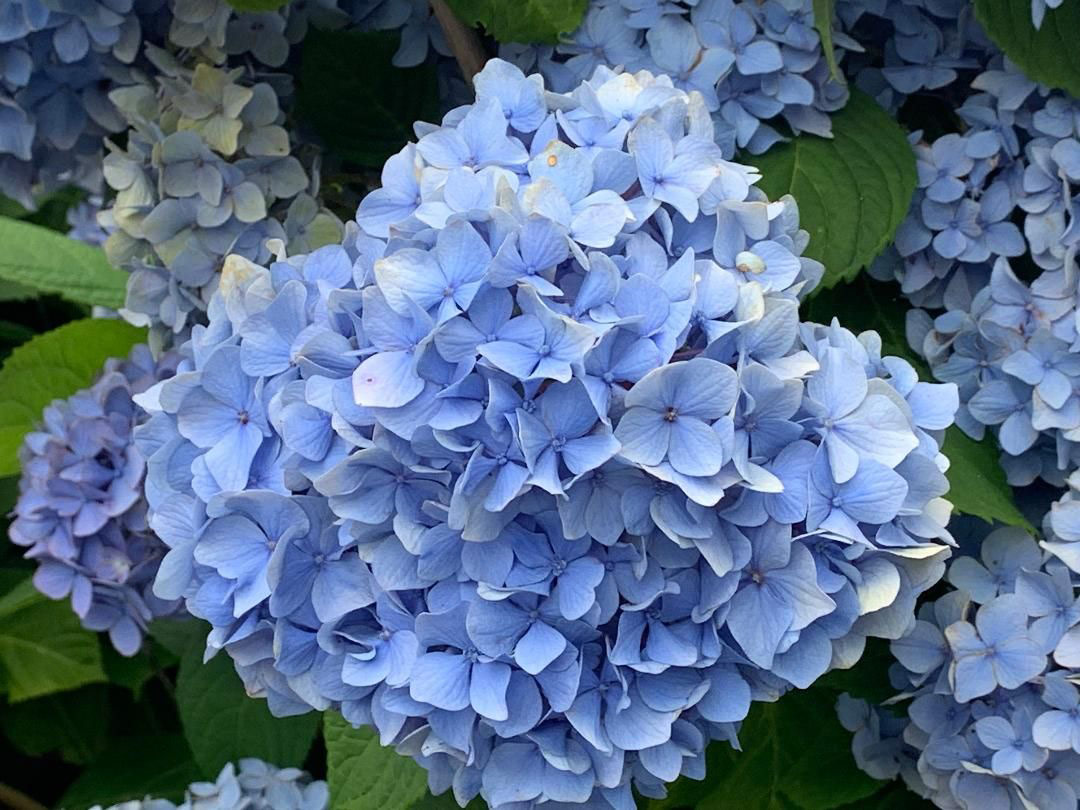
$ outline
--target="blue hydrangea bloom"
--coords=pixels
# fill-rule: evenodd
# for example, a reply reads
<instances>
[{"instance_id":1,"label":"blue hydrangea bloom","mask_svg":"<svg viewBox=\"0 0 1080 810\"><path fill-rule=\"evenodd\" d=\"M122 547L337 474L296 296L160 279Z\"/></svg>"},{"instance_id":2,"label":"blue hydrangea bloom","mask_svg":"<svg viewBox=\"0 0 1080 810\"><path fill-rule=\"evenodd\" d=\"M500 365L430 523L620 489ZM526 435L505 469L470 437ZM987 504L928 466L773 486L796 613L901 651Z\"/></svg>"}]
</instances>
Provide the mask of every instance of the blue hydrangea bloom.
<instances>
[{"instance_id":1,"label":"blue hydrangea bloom","mask_svg":"<svg viewBox=\"0 0 1080 810\"><path fill-rule=\"evenodd\" d=\"M1080 404L1073 390L1080 368L1074 353L1077 343L1074 271L1080 235L1072 216L1080 175L1080 118L1076 101L1063 93L1048 91L1025 77L993 47L974 36L971 53L984 52L981 62L958 61L965 70L949 79L947 97L953 99L965 129L925 143L920 132L912 135L918 170L918 188L908 217L896 234L895 249L872 268L878 278L895 278L917 309L908 314L908 342L927 359L936 378L958 384L961 402L956 424L977 440L990 429L1003 449L1002 462L1012 485L1025 485L1040 477L1057 486L1080 462ZM1031 262L1036 272L1022 280L1013 269Z\"/></svg>"},{"instance_id":2,"label":"blue hydrangea bloom","mask_svg":"<svg viewBox=\"0 0 1080 810\"><path fill-rule=\"evenodd\" d=\"M568 94L545 93L543 79L495 59L477 76L477 102L415 129L418 137L385 165L382 189L364 199L342 243L260 264L232 255L175 376L137 398L153 416L137 433L146 460L150 524L168 547L154 590L212 623L208 644L231 654L250 694L264 696L277 715L334 708L427 768L431 790L510 809L550 802L630 810L634 791L657 797L680 772L701 778L709 739L734 741L753 700L772 700L860 657L866 637L900 638L912 627L915 598L944 574L949 505L940 440L959 403L954 385L920 383L909 363L882 355L878 335L798 322L799 296L816 285L823 267L806 257L794 199L766 200L753 169L724 160L704 98L659 75L599 70ZM574 141L585 130L596 136L592 146Z\"/></svg>"},{"instance_id":3,"label":"blue hydrangea bloom","mask_svg":"<svg viewBox=\"0 0 1080 810\"><path fill-rule=\"evenodd\" d=\"M111 806L105 810L326 810L329 806L329 792L326 782L311 779L306 773L294 767L280 768L255 758L245 758L225 765L214 782L196 782L187 787L185 800L178 805L168 800L150 798L125 802ZM100 805L91 810L102 810Z\"/></svg>"},{"instance_id":4,"label":"blue hydrangea bloom","mask_svg":"<svg viewBox=\"0 0 1080 810\"><path fill-rule=\"evenodd\" d=\"M363 30L401 30L401 44L393 59L395 66L416 66L427 58L430 44L438 54L449 55L449 49L424 0L298 0L266 13L238 12L224 0L104 0L100 2L63 2L59 0L3 0L0 4L0 192L31 209L43 194L71 184L96 195L105 191L103 140L123 133L132 123L112 93L141 85L146 76L176 76L170 53L179 49L187 60L220 67L239 64L259 65L276 70L286 65L311 25L325 29L348 27ZM280 154L254 151L256 155Z\"/></svg>"},{"instance_id":5,"label":"blue hydrangea bloom","mask_svg":"<svg viewBox=\"0 0 1080 810\"><path fill-rule=\"evenodd\" d=\"M139 650L148 621L183 610L176 598L162 599L154 594L151 587L166 548L149 528L142 486L146 463L133 442L133 429L146 416L131 398L173 373L177 357L169 355L155 362L146 346L137 346L125 361L110 360L94 385L44 409L40 428L28 434L19 453L22 469L20 491L8 537L26 550L25 556L38 564L33 581L39 590L53 599L70 598L72 608L89 630L107 631L115 649L127 656Z\"/></svg>"},{"instance_id":6,"label":"blue hydrangea bloom","mask_svg":"<svg viewBox=\"0 0 1080 810\"><path fill-rule=\"evenodd\" d=\"M620 66L629 71L645 70L669 75L680 90L699 91L716 124L715 137L729 159L738 147L758 155L783 138L771 120L781 118L795 134L804 131L828 137L832 133L828 114L843 107L848 97L845 85L831 77L814 22L811 2L704 0L671 3L666 0L592 0L580 27L555 46L504 45L501 54L526 69L536 68L555 90L568 91L591 76L598 67ZM592 145L604 130L581 126L566 131L577 146ZM838 31L833 41L836 47L860 47Z\"/></svg>"},{"instance_id":7,"label":"blue hydrangea bloom","mask_svg":"<svg viewBox=\"0 0 1080 810\"><path fill-rule=\"evenodd\" d=\"M266 241L277 238L296 250L309 250L341 238L341 223L307 193L311 183L307 171L293 154L276 92L270 84L251 81L249 70L228 71L198 62L189 68L176 64L154 84L134 84L109 93L128 129L125 149L110 143L103 174L113 194L98 220L110 234L104 248L114 264L130 272L124 316L133 323L158 327L166 334L180 333L198 316L215 288L226 254L261 261L271 258Z\"/></svg>"},{"instance_id":8,"label":"blue hydrangea bloom","mask_svg":"<svg viewBox=\"0 0 1080 810\"><path fill-rule=\"evenodd\" d=\"M918 621L910 636L891 642L897 662L890 672L899 695L881 707L843 696L837 705L842 723L854 733L853 751L860 768L878 779L901 777L910 789L941 807L1018 806L1066 810L1080 801L1080 695L1075 684L1080 665L1080 559L1071 547L1078 541L1065 518L1071 498L1056 506L1046 518L1047 541L1037 544L1024 530L999 528L984 539L981 562L963 555L950 565L949 579L958 589L920 608Z\"/></svg>"}]
</instances>

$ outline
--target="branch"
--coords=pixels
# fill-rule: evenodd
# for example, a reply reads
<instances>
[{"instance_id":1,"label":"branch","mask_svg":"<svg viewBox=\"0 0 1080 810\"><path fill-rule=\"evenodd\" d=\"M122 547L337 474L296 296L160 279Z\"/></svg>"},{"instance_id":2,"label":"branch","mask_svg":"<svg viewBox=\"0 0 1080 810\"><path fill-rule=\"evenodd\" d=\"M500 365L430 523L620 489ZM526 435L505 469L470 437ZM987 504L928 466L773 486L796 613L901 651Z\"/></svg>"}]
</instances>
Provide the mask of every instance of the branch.
<instances>
[{"instance_id":1,"label":"branch","mask_svg":"<svg viewBox=\"0 0 1080 810\"><path fill-rule=\"evenodd\" d=\"M46 806L40 803L18 790L0 782L0 806L8 807L14 810L49 810Z\"/></svg>"},{"instance_id":2,"label":"branch","mask_svg":"<svg viewBox=\"0 0 1080 810\"><path fill-rule=\"evenodd\" d=\"M465 25L450 8L444 0L430 0L430 6L444 33L450 48L467 82L471 83L472 79L483 67L488 58L477 31Z\"/></svg>"}]
</instances>

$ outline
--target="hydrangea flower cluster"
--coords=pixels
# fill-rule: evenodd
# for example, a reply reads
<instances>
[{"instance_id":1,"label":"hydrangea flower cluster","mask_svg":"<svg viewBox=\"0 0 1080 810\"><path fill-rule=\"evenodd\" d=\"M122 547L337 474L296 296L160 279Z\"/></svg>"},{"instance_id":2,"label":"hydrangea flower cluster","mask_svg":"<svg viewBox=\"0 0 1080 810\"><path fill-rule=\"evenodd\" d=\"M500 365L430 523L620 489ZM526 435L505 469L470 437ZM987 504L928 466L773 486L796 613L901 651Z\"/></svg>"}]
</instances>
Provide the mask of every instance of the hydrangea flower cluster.
<instances>
[{"instance_id":1,"label":"hydrangea flower cluster","mask_svg":"<svg viewBox=\"0 0 1080 810\"><path fill-rule=\"evenodd\" d=\"M955 386L921 383L906 361L881 355L878 335L798 322L798 295L816 284L823 268L800 255L806 243L792 198L768 202L752 169L723 160L704 97L680 90L666 77L604 69L568 94L545 93L542 78L495 59L476 78L477 102L450 112L441 125L417 124L417 141L386 162L382 187L364 199L343 243L261 266L239 256L228 259L205 326L194 327L178 374L137 398L153 415L136 436L148 463L149 524L168 546L154 589L213 624L208 645L231 653L250 694L265 696L277 715L335 707L429 769L430 788L506 808L549 802L632 809L631 785L653 797L682 772L701 777L709 738L731 740L753 700L772 700L858 658L868 635L899 639L912 625L916 597L943 575L949 507L939 441L958 404ZM570 133L596 132L596 145L580 146Z\"/></svg>"},{"instance_id":2,"label":"hydrangea flower cluster","mask_svg":"<svg viewBox=\"0 0 1080 810\"><path fill-rule=\"evenodd\" d=\"M341 222L311 196L316 189L300 161L290 153L291 145L275 90L269 83L252 81L250 70L239 68L229 71L199 61L191 70L158 51L160 74L156 85L140 84L114 90L109 96L130 125L124 149L110 142L104 175L115 195L99 218L110 234L104 246L112 263L131 271L124 316L135 324L163 325L176 333L184 330L193 314L202 311L216 286L225 256L233 253L259 262L269 260L268 239L283 240L293 250L304 251L341 240Z\"/></svg>"},{"instance_id":3,"label":"hydrangea flower cluster","mask_svg":"<svg viewBox=\"0 0 1080 810\"><path fill-rule=\"evenodd\" d=\"M969 435L979 439L991 426L1004 450L1003 462L1011 484L1024 485L1040 476L1057 485L1080 460L1080 402L1072 389L1080 374L1076 355L1077 285L1075 257L1080 240L1073 213L1080 190L1080 103L1060 93L1047 93L1000 58L972 82L973 93L957 111L969 128L916 146L920 186L910 215L898 232L896 246L900 259L888 267L916 306L947 310L935 317L924 311L909 312L908 339L927 359L936 378L958 384L962 405L956 421ZM1029 280L1021 281L1010 262Z\"/></svg>"},{"instance_id":4,"label":"hydrangea flower cluster","mask_svg":"<svg viewBox=\"0 0 1080 810\"><path fill-rule=\"evenodd\" d=\"M238 760L239 769L231 763L225 765L215 782L199 782L191 784L187 790L185 801L178 805L164 799L134 800L111 806L106 810L326 810L329 806L329 794L327 784L322 781L311 781L307 774L296 768L279 768L254 757ZM99 805L91 810L102 810Z\"/></svg>"},{"instance_id":5,"label":"hydrangea flower cluster","mask_svg":"<svg viewBox=\"0 0 1080 810\"><path fill-rule=\"evenodd\" d=\"M41 428L27 435L21 450L22 479L9 536L14 543L27 548L26 557L39 563L32 582L42 592L55 600L70 597L72 608L89 630L107 631L116 650L131 656L139 649L148 621L183 609L177 600L161 600L150 589L166 548L149 529L143 492L144 460L131 441L134 426L144 415L131 398L173 373L177 357L168 355L155 362L146 346L136 346L126 360L109 360L96 384L44 409Z\"/></svg>"},{"instance_id":6,"label":"hydrangea flower cluster","mask_svg":"<svg viewBox=\"0 0 1080 810\"><path fill-rule=\"evenodd\" d=\"M121 133L130 125L130 117L114 106L111 91L140 82L143 71L155 75L157 67L145 58L144 47L178 49L191 59L219 66L245 59L272 68L282 67L311 24L325 29L352 26L365 30L401 29L401 43L393 64L400 66L418 65L427 57L429 43L444 56L450 52L425 0L298 0L264 13L238 12L224 0L108 0L101 2L65 2L61 0L0 0L0 192L31 209L39 195L63 185L76 185L95 195L102 192L102 138Z\"/></svg>"},{"instance_id":7,"label":"hydrangea flower cluster","mask_svg":"<svg viewBox=\"0 0 1080 810\"><path fill-rule=\"evenodd\" d=\"M912 94L929 90L947 106L959 107L968 93L967 84L998 52L974 17L974 5L968 0L837 0L836 15L843 30L856 44L847 44L844 56L844 71L860 89L875 97L882 107L895 114Z\"/></svg>"},{"instance_id":8,"label":"hydrangea flower cluster","mask_svg":"<svg viewBox=\"0 0 1080 810\"><path fill-rule=\"evenodd\" d=\"M783 138L770 121L781 118L795 134L804 131L828 137L831 133L829 114L843 107L848 99L847 86L831 77L813 19L812 0L592 0L581 26L558 46L504 46L503 54L525 68L538 70L556 91L568 91L592 76L598 66L620 66L629 71L644 70L669 75L680 90L700 92L714 119L716 139L728 159L739 148L758 155ZM576 146L597 145L605 130L578 130L567 133ZM841 32L836 32L834 44L858 47Z\"/></svg>"},{"instance_id":9,"label":"hydrangea flower cluster","mask_svg":"<svg viewBox=\"0 0 1080 810\"><path fill-rule=\"evenodd\" d=\"M113 0L101 3L67 3L56 0L3 0L0 4L0 192L29 208L34 204L33 188L48 190L69 182L97 192L101 182L101 138L123 130L123 124L101 86L128 80L145 32L141 20L153 14L161 3L156 0Z\"/></svg>"},{"instance_id":10,"label":"hydrangea flower cluster","mask_svg":"<svg viewBox=\"0 0 1080 810\"><path fill-rule=\"evenodd\" d=\"M1044 810L1072 810L1080 801L1080 596L1080 544L1058 538L1038 544L1021 529L1007 528L993 531L982 544L979 558L960 556L950 566L948 580L958 589L922 607L913 634L891 644L898 663L892 670L894 686L904 691L895 701L907 701L905 717L890 706L871 707L864 701L843 696L837 705L842 722L854 733L853 750L859 766L878 779L902 777L910 789L943 808L1028 807Z\"/></svg>"}]
</instances>

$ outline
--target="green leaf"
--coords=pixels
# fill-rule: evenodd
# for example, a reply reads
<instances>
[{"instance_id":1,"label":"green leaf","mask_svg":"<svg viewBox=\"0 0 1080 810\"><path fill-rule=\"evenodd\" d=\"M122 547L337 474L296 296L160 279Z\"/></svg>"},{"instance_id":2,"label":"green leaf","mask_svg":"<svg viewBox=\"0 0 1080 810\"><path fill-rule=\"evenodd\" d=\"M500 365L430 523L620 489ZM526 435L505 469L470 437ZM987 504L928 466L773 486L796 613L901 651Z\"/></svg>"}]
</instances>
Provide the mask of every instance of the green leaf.
<instances>
[{"instance_id":1,"label":"green leaf","mask_svg":"<svg viewBox=\"0 0 1080 810\"><path fill-rule=\"evenodd\" d=\"M448 0L448 4L462 20L471 25L482 25L487 33L500 42L540 43L557 43L560 35L572 32L580 25L588 6L588 0Z\"/></svg>"},{"instance_id":2,"label":"green leaf","mask_svg":"<svg viewBox=\"0 0 1080 810\"><path fill-rule=\"evenodd\" d=\"M409 68L388 68L398 45L398 34L387 32L324 31L312 28L304 39L297 93L298 115L320 135L332 152L363 166L381 167L387 158L399 151L406 142L415 138L411 125L417 120L439 120L439 107L435 67L430 64ZM343 114L343 103L348 105L348 115Z\"/></svg>"},{"instance_id":3,"label":"green leaf","mask_svg":"<svg viewBox=\"0 0 1080 810\"><path fill-rule=\"evenodd\" d=\"M754 703L738 735L744 751L736 752L727 743L715 742L707 749L707 773L704 783L681 779L674 784L667 799L650 804L652 808L672 808L693 807L699 810L830 810L870 796L881 786L857 768L850 751L851 736L839 723L834 710L835 694L831 689L814 688L790 692L775 703Z\"/></svg>"},{"instance_id":4,"label":"green leaf","mask_svg":"<svg viewBox=\"0 0 1080 810\"><path fill-rule=\"evenodd\" d=\"M65 761L77 764L85 764L93 760L107 744L108 716L108 688L99 684L92 684L76 690L58 693L4 707L0 715L0 726L14 746L28 756L37 757L58 750Z\"/></svg>"},{"instance_id":5,"label":"green leaf","mask_svg":"<svg viewBox=\"0 0 1080 810\"><path fill-rule=\"evenodd\" d=\"M949 458L950 467L946 474L950 484L950 490L946 496L953 504L956 511L981 518L989 523L996 521L1021 528L1034 533L1036 528L1021 514L1014 501L1013 495L999 461L999 449L995 440L989 436L978 442L971 439L958 428L954 426L948 429L942 451Z\"/></svg>"},{"instance_id":6,"label":"green leaf","mask_svg":"<svg viewBox=\"0 0 1080 810\"><path fill-rule=\"evenodd\" d=\"M210 627L209 623L197 618L189 617L185 619L175 618L163 618L152 621L149 625L148 630L150 635L159 645L178 659L184 654L193 643L203 643L207 637Z\"/></svg>"},{"instance_id":7,"label":"green leaf","mask_svg":"<svg viewBox=\"0 0 1080 810\"><path fill-rule=\"evenodd\" d=\"M237 11L256 13L274 11L287 3L289 0L228 0L228 4Z\"/></svg>"},{"instance_id":8,"label":"green leaf","mask_svg":"<svg viewBox=\"0 0 1080 810\"><path fill-rule=\"evenodd\" d=\"M837 63L832 38L832 25L834 13L835 0L813 0L813 8L814 24L821 40L821 45L830 73L831 78L843 84L845 79Z\"/></svg>"},{"instance_id":9,"label":"green leaf","mask_svg":"<svg viewBox=\"0 0 1080 810\"><path fill-rule=\"evenodd\" d=\"M135 344L145 339L145 331L118 320L100 319L85 319L73 322L36 337L15 349L0 369L0 476L17 474L19 470L17 451L25 435L41 418L42 410L55 399L64 398L91 384L107 358L125 356Z\"/></svg>"},{"instance_id":10,"label":"green leaf","mask_svg":"<svg viewBox=\"0 0 1080 810\"><path fill-rule=\"evenodd\" d=\"M77 778L57 804L66 810L81 810L97 804L106 807L126 801L150 796L179 801L188 785L203 778L183 738L179 735L155 735L151 736L118 739Z\"/></svg>"},{"instance_id":11,"label":"green leaf","mask_svg":"<svg viewBox=\"0 0 1080 810\"><path fill-rule=\"evenodd\" d=\"M222 652L203 664L204 636L192 641L182 655L176 685L177 705L185 736L204 777L214 778L223 766L242 757L256 757L282 766L303 763L319 726L319 716L315 713L289 718L276 718L271 715L265 700L249 697L236 673L230 657Z\"/></svg>"},{"instance_id":12,"label":"green leaf","mask_svg":"<svg viewBox=\"0 0 1080 810\"><path fill-rule=\"evenodd\" d=\"M82 628L68 601L51 601L35 590L30 579L26 578L0 598L0 688L6 690L10 702L14 703L106 680L101 661L99 642L96 634Z\"/></svg>"},{"instance_id":13,"label":"green leaf","mask_svg":"<svg viewBox=\"0 0 1080 810\"><path fill-rule=\"evenodd\" d=\"M330 794L334 799L334 810L394 810L411 807L419 801L422 808L427 789L426 776L422 768L412 760L380 745L377 735L369 728L355 729L337 712L328 711L324 713L323 731L327 750L328 783Z\"/></svg>"},{"instance_id":14,"label":"green leaf","mask_svg":"<svg viewBox=\"0 0 1080 810\"><path fill-rule=\"evenodd\" d=\"M975 0L975 15L989 36L1021 70L1029 78L1051 87L1064 89L1074 96L1080 96L1080 50L1076 45L1077 35L1080 31L1080 0L1066 0L1056 9L1048 8L1040 29L1036 30L1031 20L1031 3L1027 0Z\"/></svg>"},{"instance_id":15,"label":"green leaf","mask_svg":"<svg viewBox=\"0 0 1080 810\"><path fill-rule=\"evenodd\" d=\"M772 148L765 155L745 159L760 169L763 175L759 185L773 200L784 194L792 194L798 202L801 225L812 237L805 254L824 263L826 270L819 289L829 288L842 281L851 280L883 250L906 215L916 183L915 156L900 126L868 96L854 89L847 107L832 116L833 139L804 134Z\"/></svg>"},{"instance_id":16,"label":"green leaf","mask_svg":"<svg viewBox=\"0 0 1080 810\"><path fill-rule=\"evenodd\" d=\"M4 250L0 252L0 279L25 285L46 292L55 293L78 303L118 308L124 304L127 274L114 268L108 263L103 250L71 239L64 235L29 222L7 218L0 218L0 244L4 244Z\"/></svg>"},{"instance_id":17,"label":"green leaf","mask_svg":"<svg viewBox=\"0 0 1080 810\"><path fill-rule=\"evenodd\" d=\"M158 668L158 662L151 656L152 643L148 644L144 643L143 647L135 656L124 656L119 654L106 639L102 636L102 651L103 667L109 682L130 690L134 699L138 700L146 683L153 677Z\"/></svg>"}]
</instances>

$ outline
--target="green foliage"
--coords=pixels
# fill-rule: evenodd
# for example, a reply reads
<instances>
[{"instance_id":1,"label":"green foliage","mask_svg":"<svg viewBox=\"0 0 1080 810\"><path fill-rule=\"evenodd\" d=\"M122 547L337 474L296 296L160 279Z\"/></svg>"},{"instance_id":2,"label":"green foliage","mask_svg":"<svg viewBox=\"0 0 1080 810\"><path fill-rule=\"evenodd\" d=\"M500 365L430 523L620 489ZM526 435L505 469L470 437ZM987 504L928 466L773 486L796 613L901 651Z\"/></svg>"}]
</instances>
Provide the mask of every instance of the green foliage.
<instances>
[{"instance_id":1,"label":"green foliage","mask_svg":"<svg viewBox=\"0 0 1080 810\"><path fill-rule=\"evenodd\" d=\"M798 202L801 224L812 237L805 253L826 265L821 290L852 279L887 246L907 212L916 183L915 157L900 126L868 96L854 89L847 107L832 116L833 139L804 134L771 149L763 156L742 158L758 167L763 175L759 185L773 200L784 194L792 194Z\"/></svg>"},{"instance_id":2,"label":"green foliage","mask_svg":"<svg viewBox=\"0 0 1080 810\"><path fill-rule=\"evenodd\" d=\"M17 451L25 435L40 420L42 409L55 399L66 397L91 384L107 358L125 356L134 345L145 338L145 332L121 321L102 319L87 319L74 322L38 336L15 349L0 369L0 476L17 474L19 470Z\"/></svg>"},{"instance_id":3,"label":"green foliage","mask_svg":"<svg viewBox=\"0 0 1080 810\"><path fill-rule=\"evenodd\" d=\"M427 790L425 773L415 762L381 746L377 736L371 729L353 729L338 712L328 711L324 713L323 732L327 750L328 784L333 801L333 810L403 810L423 801Z\"/></svg>"},{"instance_id":4,"label":"green foliage","mask_svg":"<svg viewBox=\"0 0 1080 810\"><path fill-rule=\"evenodd\" d=\"M143 688L154 675L158 668L159 662L167 660L161 655L168 656L167 652L159 649L155 651L153 643L145 643L143 649L133 656L121 656L106 639L102 638L102 653L103 667L109 682L128 689L136 700L140 696Z\"/></svg>"},{"instance_id":5,"label":"green foliage","mask_svg":"<svg viewBox=\"0 0 1080 810\"><path fill-rule=\"evenodd\" d=\"M389 32L323 31L312 28L305 37L297 93L299 116L317 132L334 154L363 166L378 168L408 141L414 139L411 127L414 120L439 120L437 85L433 64L426 64L413 68L389 68L391 59L398 46L398 34Z\"/></svg>"},{"instance_id":6,"label":"green foliage","mask_svg":"<svg viewBox=\"0 0 1080 810\"><path fill-rule=\"evenodd\" d=\"M76 690L58 693L4 707L0 713L0 727L15 747L27 755L38 757L56 750L66 762L80 764L90 763L107 745L108 721L107 687L99 684L91 684Z\"/></svg>"},{"instance_id":7,"label":"green foliage","mask_svg":"<svg viewBox=\"0 0 1080 810\"><path fill-rule=\"evenodd\" d=\"M816 685L808 690L791 692L775 703L755 703L738 736L744 749L739 753L723 742L715 742L707 749L707 778L703 783L682 779L674 784L667 799L649 804L655 810L691 807L701 810L831 810L872 795L881 785L858 770L850 753L851 735L839 724L834 708L837 691Z\"/></svg>"},{"instance_id":8,"label":"green foliage","mask_svg":"<svg viewBox=\"0 0 1080 810\"><path fill-rule=\"evenodd\" d=\"M487 33L500 42L533 42L556 43L561 34L570 33L579 26L588 7L588 0L447 0L449 4L458 16L471 25L482 25Z\"/></svg>"},{"instance_id":9,"label":"green foliage","mask_svg":"<svg viewBox=\"0 0 1080 810\"><path fill-rule=\"evenodd\" d=\"M1028 77L1048 86L1064 89L1074 96L1080 96L1080 52L1075 39L1080 32L1080 0L1066 0L1056 9L1047 9L1041 28L1036 31L1031 20L1031 3L1027 0L975 0L975 15L989 36Z\"/></svg>"},{"instance_id":10,"label":"green foliage","mask_svg":"<svg viewBox=\"0 0 1080 810\"><path fill-rule=\"evenodd\" d=\"M1017 508L999 460L999 451L996 441L989 436L978 442L971 439L958 428L954 426L948 429L943 451L951 462L947 475L950 485L950 490L947 496L958 512L978 517L990 523L996 521L1035 532L1035 529Z\"/></svg>"},{"instance_id":11,"label":"green foliage","mask_svg":"<svg viewBox=\"0 0 1080 810\"><path fill-rule=\"evenodd\" d=\"M228 0L228 4L237 11L254 13L274 11L288 2L288 0Z\"/></svg>"},{"instance_id":12,"label":"green foliage","mask_svg":"<svg viewBox=\"0 0 1080 810\"><path fill-rule=\"evenodd\" d=\"M59 806L68 810L83 810L96 804L106 806L147 796L180 801L187 786L203 777L182 737L178 735L160 734L154 736L124 738L118 739L75 780L59 802Z\"/></svg>"},{"instance_id":13,"label":"green foliage","mask_svg":"<svg viewBox=\"0 0 1080 810\"><path fill-rule=\"evenodd\" d=\"M86 684L105 681L98 638L94 633L84 630L67 602L49 600L34 589L30 578L26 577L0 598L0 691L6 692L9 702L14 703L77 688Z\"/></svg>"},{"instance_id":14,"label":"green foliage","mask_svg":"<svg viewBox=\"0 0 1080 810\"><path fill-rule=\"evenodd\" d=\"M203 663L204 636L192 640L182 654L176 687L176 702L187 741L204 778L214 778L224 765L244 757L257 757L276 764L295 764L303 762L317 732L320 717L315 713L289 718L273 718L264 700L250 698L236 674L230 657L224 652Z\"/></svg>"},{"instance_id":15,"label":"green foliage","mask_svg":"<svg viewBox=\"0 0 1080 810\"><path fill-rule=\"evenodd\" d=\"M124 303L127 275L109 264L102 250L71 239L44 227L26 221L0 217L0 241L5 247L0 253L0 279L46 292L55 293L78 303L118 308Z\"/></svg>"}]
</instances>

